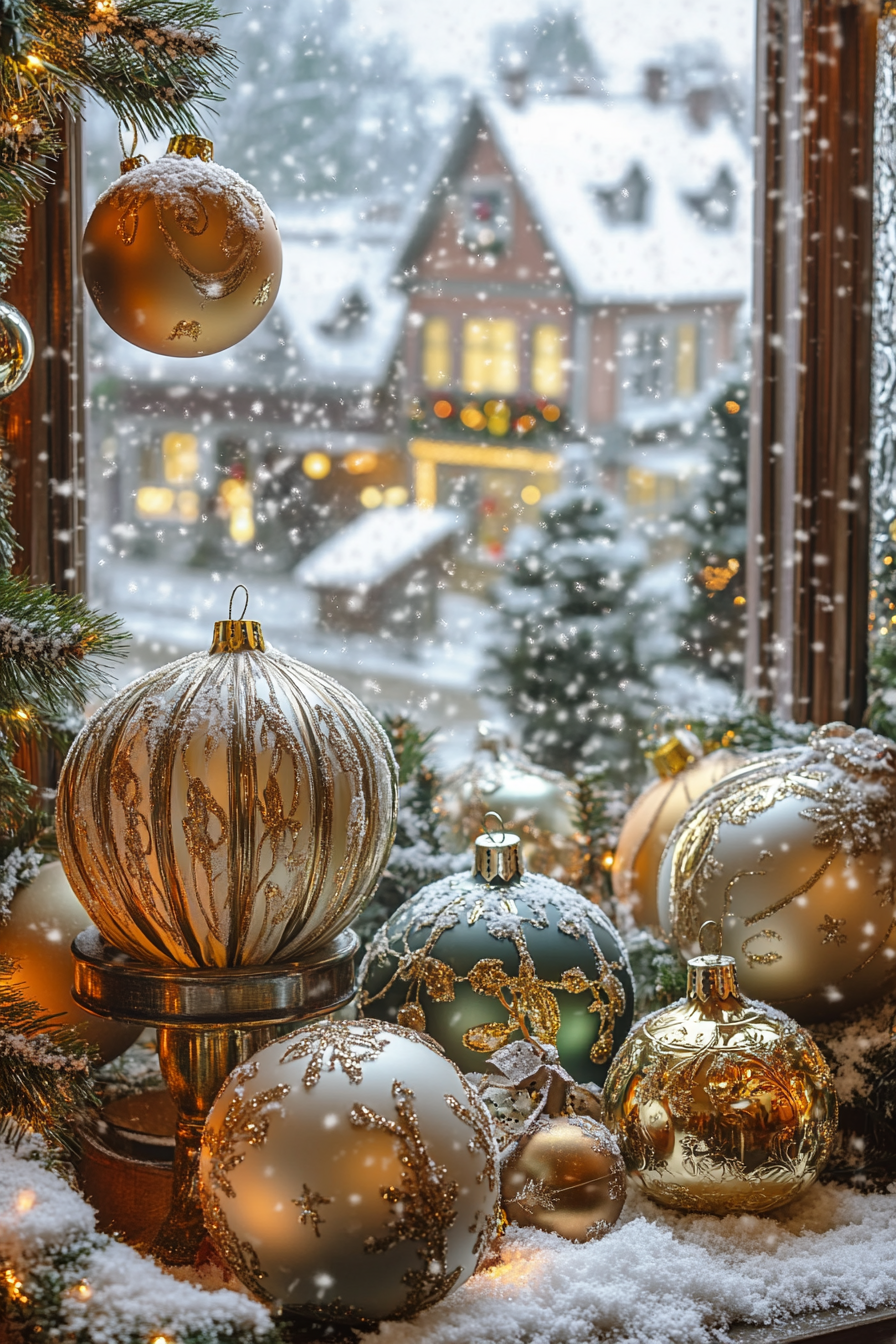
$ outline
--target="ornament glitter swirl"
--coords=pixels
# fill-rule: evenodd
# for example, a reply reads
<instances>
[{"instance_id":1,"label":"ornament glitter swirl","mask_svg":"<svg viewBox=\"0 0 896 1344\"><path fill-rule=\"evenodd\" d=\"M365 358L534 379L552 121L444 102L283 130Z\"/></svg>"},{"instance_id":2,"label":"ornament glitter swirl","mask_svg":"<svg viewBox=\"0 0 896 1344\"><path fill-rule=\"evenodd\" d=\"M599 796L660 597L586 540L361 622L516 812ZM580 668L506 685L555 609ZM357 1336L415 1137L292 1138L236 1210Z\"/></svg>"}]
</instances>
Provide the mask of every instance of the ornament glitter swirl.
<instances>
[{"instance_id":1,"label":"ornament glitter swirl","mask_svg":"<svg viewBox=\"0 0 896 1344\"><path fill-rule=\"evenodd\" d=\"M688 962L688 997L642 1020L632 1031L610 1068L603 1095L606 1122L618 1137L628 1171L659 1204L690 1211L711 1213L766 1212L793 1200L814 1182L829 1157L839 1113L830 1070L808 1032L769 1006L741 997L733 958L706 952ZM713 931L720 947L719 926L708 920L700 931L703 947Z\"/></svg>"},{"instance_id":2,"label":"ornament glitter swirl","mask_svg":"<svg viewBox=\"0 0 896 1344\"><path fill-rule=\"evenodd\" d=\"M896 978L896 744L869 731L835 723L813 731L807 745L759 755L705 793L678 824L664 853L658 886L669 898L660 902L660 920L684 950L692 950L701 921L711 917L723 926L723 949L734 958L744 991L782 1008L802 1022L831 1018L870 1000Z\"/></svg>"},{"instance_id":3,"label":"ornament glitter swirl","mask_svg":"<svg viewBox=\"0 0 896 1344\"><path fill-rule=\"evenodd\" d=\"M387 738L375 719L349 692L327 676L283 654L266 649L259 624L241 619L217 622L211 650L181 659L124 688L95 714L71 747L58 785L57 830L62 861L75 892L108 942L145 964L189 966L243 966L305 957L345 929L371 895L391 848L396 817L397 773Z\"/></svg>"},{"instance_id":4,"label":"ornament glitter swirl","mask_svg":"<svg viewBox=\"0 0 896 1344\"><path fill-rule=\"evenodd\" d=\"M544 1043L556 1046L565 1067L580 1082L602 1082L610 1058L623 1039L634 1014L631 972L619 935L602 911L576 892L547 877L523 872L519 837L502 831L498 833L488 831L476 840L474 873L449 877L428 886L398 909L373 939L361 969L360 1013L427 1031L464 1070L478 1070L482 1056L507 1043L524 1025ZM506 1014L505 1021L494 1020L496 1010Z\"/></svg>"},{"instance_id":5,"label":"ornament glitter swirl","mask_svg":"<svg viewBox=\"0 0 896 1344\"><path fill-rule=\"evenodd\" d=\"M167 153L155 164L133 155L122 160L123 175L100 196L84 234L82 258L86 286L102 318L123 338L154 353L186 357L210 354L226 349L246 337L268 313L280 286L283 254L276 222L261 195L238 175L214 162L211 141L182 134L171 139Z\"/></svg>"}]
</instances>

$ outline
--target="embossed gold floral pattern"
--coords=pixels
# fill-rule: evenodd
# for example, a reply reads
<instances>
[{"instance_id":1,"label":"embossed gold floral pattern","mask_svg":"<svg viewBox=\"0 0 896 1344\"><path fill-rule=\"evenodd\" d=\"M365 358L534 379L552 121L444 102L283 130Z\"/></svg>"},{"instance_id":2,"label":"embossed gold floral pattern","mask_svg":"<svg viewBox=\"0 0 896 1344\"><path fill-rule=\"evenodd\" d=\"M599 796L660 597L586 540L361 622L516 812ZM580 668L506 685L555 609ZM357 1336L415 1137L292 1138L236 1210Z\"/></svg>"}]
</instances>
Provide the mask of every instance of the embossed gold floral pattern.
<instances>
[{"instance_id":1,"label":"embossed gold floral pattern","mask_svg":"<svg viewBox=\"0 0 896 1344\"><path fill-rule=\"evenodd\" d=\"M837 1102L830 1071L810 1035L793 1021L734 991L726 994L733 968L732 958L700 957L691 962L688 998L643 1020L632 1032L611 1066L604 1091L605 1118L619 1139L628 1170L656 1202L688 1210L721 1214L739 1211L764 1212L787 1203L811 1185L827 1161L837 1125ZM695 985L716 967L727 971L707 997L698 998Z\"/></svg>"},{"instance_id":2,"label":"embossed gold floral pattern","mask_svg":"<svg viewBox=\"0 0 896 1344\"><path fill-rule=\"evenodd\" d=\"M60 779L57 813L59 843L68 878L95 924L110 943L142 961L190 966L234 966L293 959L323 945L346 927L371 894L390 849L394 832L398 780L388 741L376 721L351 694L328 677L282 654L250 650L192 655L132 683L100 709L73 744Z\"/></svg>"}]
</instances>

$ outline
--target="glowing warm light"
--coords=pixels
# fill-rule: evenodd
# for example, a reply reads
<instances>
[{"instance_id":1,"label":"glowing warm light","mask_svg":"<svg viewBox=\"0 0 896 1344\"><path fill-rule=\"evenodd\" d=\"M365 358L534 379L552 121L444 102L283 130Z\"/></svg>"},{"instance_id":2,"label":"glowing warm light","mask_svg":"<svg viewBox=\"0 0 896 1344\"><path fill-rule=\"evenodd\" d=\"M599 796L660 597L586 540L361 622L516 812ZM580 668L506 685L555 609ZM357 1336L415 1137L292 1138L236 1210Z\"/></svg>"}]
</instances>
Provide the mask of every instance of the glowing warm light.
<instances>
[{"instance_id":1,"label":"glowing warm light","mask_svg":"<svg viewBox=\"0 0 896 1344\"><path fill-rule=\"evenodd\" d=\"M488 430L491 434L498 436L502 436L507 433L509 426L509 419L506 415L496 414L489 417L487 424Z\"/></svg>"},{"instance_id":2,"label":"glowing warm light","mask_svg":"<svg viewBox=\"0 0 896 1344\"><path fill-rule=\"evenodd\" d=\"M486 418L477 406L473 405L468 405L462 410L460 416L461 421L466 427L476 431L480 430L486 425Z\"/></svg>"},{"instance_id":3,"label":"glowing warm light","mask_svg":"<svg viewBox=\"0 0 896 1344\"><path fill-rule=\"evenodd\" d=\"M367 474L375 469L378 463L378 458L375 453L368 451L359 451L346 456L343 463L346 470L353 475Z\"/></svg>"},{"instance_id":4,"label":"glowing warm light","mask_svg":"<svg viewBox=\"0 0 896 1344\"><path fill-rule=\"evenodd\" d=\"M87 1281L82 1281L74 1285L68 1290L70 1296L79 1301L87 1301L91 1299L93 1295L93 1290L91 1286Z\"/></svg>"},{"instance_id":5,"label":"glowing warm light","mask_svg":"<svg viewBox=\"0 0 896 1344\"><path fill-rule=\"evenodd\" d=\"M484 412L487 417L502 416L510 414L506 401L493 399L486 402L484 406Z\"/></svg>"},{"instance_id":6,"label":"glowing warm light","mask_svg":"<svg viewBox=\"0 0 896 1344\"><path fill-rule=\"evenodd\" d=\"M743 595L739 595L734 598L734 605L742 606L746 604L746 599Z\"/></svg>"},{"instance_id":7,"label":"glowing warm light","mask_svg":"<svg viewBox=\"0 0 896 1344\"><path fill-rule=\"evenodd\" d=\"M173 489L165 487L143 486L138 489L136 497L136 511L141 517L150 518L159 518L170 514L174 508L175 496Z\"/></svg>"},{"instance_id":8,"label":"glowing warm light","mask_svg":"<svg viewBox=\"0 0 896 1344\"><path fill-rule=\"evenodd\" d=\"M536 486L531 484L525 486L521 491L521 498L524 503L528 505L535 505L541 500L541 490Z\"/></svg>"},{"instance_id":9,"label":"glowing warm light","mask_svg":"<svg viewBox=\"0 0 896 1344\"><path fill-rule=\"evenodd\" d=\"M883 562L886 566L892 564L892 560L893 560L892 556L887 556L883 558Z\"/></svg>"},{"instance_id":10,"label":"glowing warm light","mask_svg":"<svg viewBox=\"0 0 896 1344\"><path fill-rule=\"evenodd\" d=\"M403 486L393 486L387 488L383 494L383 502L388 507L400 507L407 503L409 498L409 492L407 488Z\"/></svg>"},{"instance_id":11,"label":"glowing warm light","mask_svg":"<svg viewBox=\"0 0 896 1344\"><path fill-rule=\"evenodd\" d=\"M453 414L453 409L452 405L449 401L440 399L434 405L433 409L436 416L441 419L445 419L449 417Z\"/></svg>"},{"instance_id":12,"label":"glowing warm light","mask_svg":"<svg viewBox=\"0 0 896 1344\"><path fill-rule=\"evenodd\" d=\"M328 455L322 452L309 452L303 457L302 468L305 475L312 479L317 480L325 478L330 472L332 463Z\"/></svg>"},{"instance_id":13,"label":"glowing warm light","mask_svg":"<svg viewBox=\"0 0 896 1344\"><path fill-rule=\"evenodd\" d=\"M739 561L735 558L729 558L727 562L727 566L731 573L735 574L739 571L740 567Z\"/></svg>"},{"instance_id":14,"label":"glowing warm light","mask_svg":"<svg viewBox=\"0 0 896 1344\"><path fill-rule=\"evenodd\" d=\"M600 861L602 868L607 871L611 870L613 866L615 856L612 850L607 849L602 853Z\"/></svg>"},{"instance_id":15,"label":"glowing warm light","mask_svg":"<svg viewBox=\"0 0 896 1344\"><path fill-rule=\"evenodd\" d=\"M24 1304L28 1302L28 1298L21 1292L22 1282L11 1269L7 1269L4 1273L4 1280L6 1284L8 1294L13 1300Z\"/></svg>"},{"instance_id":16,"label":"glowing warm light","mask_svg":"<svg viewBox=\"0 0 896 1344\"><path fill-rule=\"evenodd\" d=\"M25 1189L19 1192L16 1199L16 1208L18 1212L26 1212L33 1208L36 1202L36 1195L34 1191Z\"/></svg>"},{"instance_id":17,"label":"glowing warm light","mask_svg":"<svg viewBox=\"0 0 896 1344\"><path fill-rule=\"evenodd\" d=\"M376 508L383 504L384 498L383 493L377 487L371 486L363 488L359 496L360 502L364 508L369 509Z\"/></svg>"},{"instance_id":18,"label":"glowing warm light","mask_svg":"<svg viewBox=\"0 0 896 1344\"><path fill-rule=\"evenodd\" d=\"M150 1344L174 1344L167 1337L161 1334L153 1338L150 1342Z\"/></svg>"},{"instance_id":19,"label":"glowing warm light","mask_svg":"<svg viewBox=\"0 0 896 1344\"><path fill-rule=\"evenodd\" d=\"M34 69L43 69L43 63L40 58L34 55L29 55L27 58L27 65Z\"/></svg>"},{"instance_id":20,"label":"glowing warm light","mask_svg":"<svg viewBox=\"0 0 896 1344\"><path fill-rule=\"evenodd\" d=\"M199 469L198 438L192 433L173 432L164 435L162 441L163 468L165 481L171 485L187 484L195 480Z\"/></svg>"},{"instance_id":21,"label":"glowing warm light","mask_svg":"<svg viewBox=\"0 0 896 1344\"><path fill-rule=\"evenodd\" d=\"M537 422L534 416L527 414L520 417L516 422L515 427L517 431L522 434L530 431L536 427Z\"/></svg>"},{"instance_id":22,"label":"glowing warm light","mask_svg":"<svg viewBox=\"0 0 896 1344\"><path fill-rule=\"evenodd\" d=\"M21 720L26 721L30 718L28 711L23 709L18 709L16 712L16 716Z\"/></svg>"},{"instance_id":23,"label":"glowing warm light","mask_svg":"<svg viewBox=\"0 0 896 1344\"><path fill-rule=\"evenodd\" d=\"M701 572L701 576L707 590L712 593L719 592L723 590L738 571L741 565L735 560L730 560L726 566L705 566Z\"/></svg>"},{"instance_id":24,"label":"glowing warm light","mask_svg":"<svg viewBox=\"0 0 896 1344\"><path fill-rule=\"evenodd\" d=\"M180 491L177 496L177 510L181 519L186 522L193 522L198 519L200 510L200 497L195 491Z\"/></svg>"},{"instance_id":25,"label":"glowing warm light","mask_svg":"<svg viewBox=\"0 0 896 1344\"><path fill-rule=\"evenodd\" d=\"M555 422L560 418L561 412L560 408L553 403L549 403L542 409L541 413L544 419L550 422Z\"/></svg>"},{"instance_id":26,"label":"glowing warm light","mask_svg":"<svg viewBox=\"0 0 896 1344\"><path fill-rule=\"evenodd\" d=\"M739 403L733 400L729 400L724 403L724 408L728 414L732 415L737 413L741 408Z\"/></svg>"},{"instance_id":27,"label":"glowing warm light","mask_svg":"<svg viewBox=\"0 0 896 1344\"><path fill-rule=\"evenodd\" d=\"M414 438L409 443L410 454L419 462L463 466L478 466L532 473L554 473L562 467L560 458L552 454L521 447L499 447Z\"/></svg>"}]
</instances>

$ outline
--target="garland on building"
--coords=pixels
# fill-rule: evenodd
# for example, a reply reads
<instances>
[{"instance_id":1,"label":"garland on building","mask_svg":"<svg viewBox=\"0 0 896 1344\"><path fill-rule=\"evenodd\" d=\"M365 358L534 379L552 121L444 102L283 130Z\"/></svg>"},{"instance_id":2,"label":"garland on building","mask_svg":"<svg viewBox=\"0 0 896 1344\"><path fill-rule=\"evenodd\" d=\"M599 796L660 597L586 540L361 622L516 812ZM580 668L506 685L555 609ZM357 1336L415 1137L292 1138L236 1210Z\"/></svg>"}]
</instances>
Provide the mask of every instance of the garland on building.
<instances>
[{"instance_id":1,"label":"garland on building","mask_svg":"<svg viewBox=\"0 0 896 1344\"><path fill-rule=\"evenodd\" d=\"M199 130L197 111L220 99L220 84L233 65L231 54L220 46L212 27L219 14L212 0L4 0L0 14L0 286L5 286L20 257L26 234L27 207L42 200L53 177L52 161L65 147L59 128L61 114L81 115L87 94L105 102L121 121L148 135Z\"/></svg>"}]
</instances>

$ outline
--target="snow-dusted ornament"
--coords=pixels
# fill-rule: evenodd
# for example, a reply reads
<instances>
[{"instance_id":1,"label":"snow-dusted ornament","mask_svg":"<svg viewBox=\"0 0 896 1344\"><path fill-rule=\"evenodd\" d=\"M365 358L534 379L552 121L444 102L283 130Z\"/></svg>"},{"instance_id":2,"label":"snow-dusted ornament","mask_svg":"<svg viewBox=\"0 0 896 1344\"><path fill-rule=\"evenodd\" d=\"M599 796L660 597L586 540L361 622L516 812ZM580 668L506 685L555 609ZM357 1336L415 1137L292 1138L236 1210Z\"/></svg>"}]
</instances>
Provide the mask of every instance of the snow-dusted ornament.
<instances>
[{"instance_id":1,"label":"snow-dusted ornament","mask_svg":"<svg viewBox=\"0 0 896 1344\"><path fill-rule=\"evenodd\" d=\"M611 875L614 896L629 906L638 924L654 927L659 921L657 898L657 880L664 849L674 828L694 802L709 788L744 763L744 757L724 748L705 753L696 736L683 731L661 745L650 757L659 776L648 785L633 803L624 820L613 860Z\"/></svg>"},{"instance_id":2,"label":"snow-dusted ornament","mask_svg":"<svg viewBox=\"0 0 896 1344\"><path fill-rule=\"evenodd\" d=\"M281 281L282 251L276 220L259 192L236 173L214 162L212 142L197 136L181 135L171 138L166 155L151 164L142 155L122 160L122 176L101 195L87 224L82 247L82 262L86 287L104 321L122 338L155 354L191 357L219 352L243 340L270 312Z\"/></svg>"},{"instance_id":3,"label":"snow-dusted ornament","mask_svg":"<svg viewBox=\"0 0 896 1344\"><path fill-rule=\"evenodd\" d=\"M483 1057L526 1030L546 1044L556 1046L562 1064L578 1082L602 1082L610 1060L624 1038L633 1018L633 984L626 954L617 930L597 906L549 877L523 872L519 837L505 832L498 818L498 828L476 839L473 873L450 876L428 886L400 907L373 938L361 969L360 1013L426 1031L464 1071L480 1069Z\"/></svg>"},{"instance_id":4,"label":"snow-dusted ornament","mask_svg":"<svg viewBox=\"0 0 896 1344\"><path fill-rule=\"evenodd\" d=\"M628 1171L657 1203L687 1211L718 1214L767 1212L790 1202L814 1183L828 1158L837 1128L838 1106L830 1069L809 1033L773 1007L741 996L733 957L720 955L721 933L714 921L706 921L699 932L703 953L688 962L688 997L643 1019L631 1033L610 1068L603 1094L605 1120L618 1138Z\"/></svg>"},{"instance_id":5,"label":"snow-dusted ornament","mask_svg":"<svg viewBox=\"0 0 896 1344\"><path fill-rule=\"evenodd\" d=\"M7 300L0 299L0 399L7 397L19 388L30 373L34 356L34 341L32 331L25 317Z\"/></svg>"},{"instance_id":6,"label":"snow-dusted ornament","mask_svg":"<svg viewBox=\"0 0 896 1344\"><path fill-rule=\"evenodd\" d=\"M308 1025L275 1041L233 1071L214 1103L205 1127L200 1164L200 1186L206 1226L221 1255L253 1293L306 1317L370 1329L380 1320L407 1319L435 1303L472 1274L488 1250L495 1231L499 1197L496 1142L488 1113L474 1088L433 1043L417 1032L376 1022L336 1021Z\"/></svg>"},{"instance_id":7,"label":"snow-dusted ornament","mask_svg":"<svg viewBox=\"0 0 896 1344\"><path fill-rule=\"evenodd\" d=\"M393 842L397 801L397 770L385 732L355 697L331 678L265 645L260 626L252 620L217 621L211 648L160 668L121 690L93 716L70 748L59 781L56 831L66 876L107 942L144 963L193 967L233 967L304 958L343 931L371 896Z\"/></svg>"},{"instance_id":8,"label":"snow-dusted ornament","mask_svg":"<svg viewBox=\"0 0 896 1344\"><path fill-rule=\"evenodd\" d=\"M814 730L805 746L772 751L753 758L698 799L673 832L663 858L659 881L661 921L685 952L693 950L702 921L712 918L723 928L723 950L734 958L745 993L777 1006L804 1023L832 1018L874 998L896 979L896 744L869 731L836 723Z\"/></svg>"}]
</instances>

